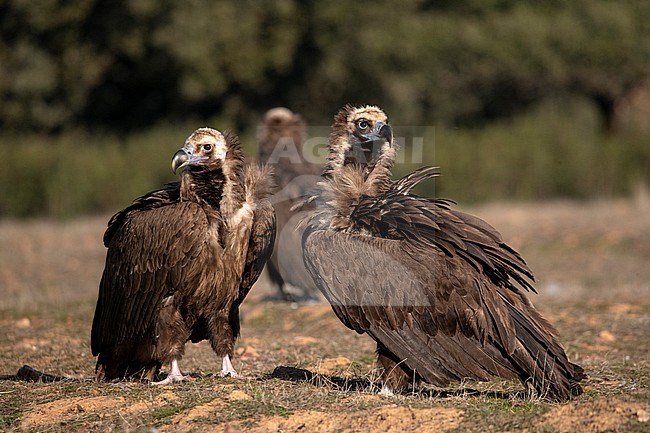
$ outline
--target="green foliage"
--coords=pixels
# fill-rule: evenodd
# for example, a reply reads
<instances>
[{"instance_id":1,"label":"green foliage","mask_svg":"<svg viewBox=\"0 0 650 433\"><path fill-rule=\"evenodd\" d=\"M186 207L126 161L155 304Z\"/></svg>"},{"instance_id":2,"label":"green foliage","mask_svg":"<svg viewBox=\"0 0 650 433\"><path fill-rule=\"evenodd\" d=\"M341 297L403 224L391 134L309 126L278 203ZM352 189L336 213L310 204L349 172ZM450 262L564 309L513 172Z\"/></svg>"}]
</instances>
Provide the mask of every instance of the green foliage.
<instances>
[{"instance_id":1,"label":"green foliage","mask_svg":"<svg viewBox=\"0 0 650 433\"><path fill-rule=\"evenodd\" d=\"M3 192L0 196L0 215L25 216L42 214L60 217L66 217L89 212L109 212L125 206L140 195L174 179L170 166L171 157L191 130L182 128L161 127L123 139L116 136L95 135L79 132L73 132L55 137L36 135L21 136L11 135L0 139L0 158L11 163L0 172L0 183Z\"/></svg>"},{"instance_id":2,"label":"green foliage","mask_svg":"<svg viewBox=\"0 0 650 433\"><path fill-rule=\"evenodd\" d=\"M418 192L426 196L446 197L465 203L497 199L508 200L530 200L566 197L581 199L628 195L639 182L650 184L650 136L636 133L609 135L600 132L598 111L586 100L557 99L543 103L518 116L473 129L433 128L409 128L394 124L396 135L407 136L402 154L405 162L396 165L396 177L424 165L440 165L442 175L438 180L423 185ZM7 162L0 174L0 216L48 215L67 218L82 213L113 212L124 207L137 197L175 179L169 167L171 158L195 126L169 124L125 136L71 132L54 136L34 134L0 136L0 160ZM243 147L249 156L254 152L254 124L242 134ZM423 137L423 158L413 160L412 135ZM214 120L211 125L223 123Z\"/></svg>"},{"instance_id":3,"label":"green foliage","mask_svg":"<svg viewBox=\"0 0 650 433\"><path fill-rule=\"evenodd\" d=\"M193 0L185 2L130 1L42 1L10 0L0 3L0 157L6 162L0 174L0 216L56 215L61 217L89 212L109 212L121 208L137 196L173 178L167 170L169 157L189 131L206 124L239 131L249 155L254 152L254 124L266 109L283 104L301 113L312 126L329 125L333 115L344 103L373 103L385 109L394 125L417 125L435 137L435 146L429 145L424 163L441 165L443 176L436 184L438 194L467 202L494 198L531 199L559 196L581 198L626 194L634 182L648 181L650 139L645 131L612 133L615 103L646 79L650 70L650 3L636 0L515 1L511 0L402 1L284 0L274 2ZM400 172L416 167L403 165Z\"/></svg>"},{"instance_id":4,"label":"green foliage","mask_svg":"<svg viewBox=\"0 0 650 433\"><path fill-rule=\"evenodd\" d=\"M646 135L623 134L615 135L602 134L599 128L599 117L593 105L579 100L554 100L540 105L528 112L514 118L494 123L480 129L469 130L442 128L435 129L435 142L425 148L425 162L441 167L442 176L432 185L427 185L419 191L424 194L452 198L460 201L473 202L497 199L508 200L518 199L533 200L566 197L579 199L609 197L630 193L635 184L650 182L650 137ZM406 170L412 170L414 166L406 166Z\"/></svg>"},{"instance_id":5,"label":"green foliage","mask_svg":"<svg viewBox=\"0 0 650 433\"><path fill-rule=\"evenodd\" d=\"M305 114L311 122L324 124L344 102L380 103L400 123L427 125L477 125L494 118L507 117L548 96L571 93L596 100L606 117L610 116L614 101L647 75L650 67L650 3L633 0L519 1L504 0L424 1L401 2L397 0L357 1L282 0L274 2L193 0L186 2L127 1L41 1L9 0L0 5L0 126L12 130L57 130L74 126L100 126L115 129L146 129L163 119L182 120L222 115L239 128L271 106L286 105Z\"/></svg>"}]
</instances>

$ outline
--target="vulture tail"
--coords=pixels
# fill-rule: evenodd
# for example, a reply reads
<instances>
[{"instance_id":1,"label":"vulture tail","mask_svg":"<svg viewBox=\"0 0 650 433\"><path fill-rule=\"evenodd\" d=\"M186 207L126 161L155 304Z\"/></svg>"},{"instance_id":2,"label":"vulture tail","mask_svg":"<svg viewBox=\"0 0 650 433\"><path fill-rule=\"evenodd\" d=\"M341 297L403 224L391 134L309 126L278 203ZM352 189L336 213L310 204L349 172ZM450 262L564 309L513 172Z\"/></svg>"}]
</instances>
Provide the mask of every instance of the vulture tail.
<instances>
[{"instance_id":1,"label":"vulture tail","mask_svg":"<svg viewBox=\"0 0 650 433\"><path fill-rule=\"evenodd\" d=\"M557 340L555 329L530 305L525 314L507 301L506 303L515 326L518 344L510 357L515 365L520 371L520 380L528 386L532 386L539 397L559 402L566 401L583 393L583 389L578 382L587 377L582 367L570 362L563 348Z\"/></svg>"}]
</instances>

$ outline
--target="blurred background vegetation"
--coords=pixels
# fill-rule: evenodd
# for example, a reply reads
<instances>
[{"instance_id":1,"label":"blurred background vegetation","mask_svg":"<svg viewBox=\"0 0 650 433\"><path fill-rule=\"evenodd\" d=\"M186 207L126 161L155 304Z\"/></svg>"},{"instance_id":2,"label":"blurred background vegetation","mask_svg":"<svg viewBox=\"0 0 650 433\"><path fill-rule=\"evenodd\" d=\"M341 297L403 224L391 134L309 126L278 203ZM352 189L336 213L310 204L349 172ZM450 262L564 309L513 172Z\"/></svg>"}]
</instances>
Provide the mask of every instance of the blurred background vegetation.
<instances>
[{"instance_id":1,"label":"blurred background vegetation","mask_svg":"<svg viewBox=\"0 0 650 433\"><path fill-rule=\"evenodd\" d=\"M436 185L436 194L465 202L499 199L530 200L563 197L586 199L626 195L650 181L650 2L635 0L492 0L348 1L285 0L262 2L247 0L190 0L182 2L143 0L6 0L0 3L0 169L0 216L68 216L117 210L139 195L173 179L169 169L169 158L194 128L207 125L239 132L249 155L255 154L255 126L265 111L280 104L301 113L312 126L330 125L333 114L345 103L374 103L385 109L400 135L400 125L419 125L425 139L423 163L441 165L444 176ZM401 172L421 164L403 164Z\"/></svg>"}]
</instances>

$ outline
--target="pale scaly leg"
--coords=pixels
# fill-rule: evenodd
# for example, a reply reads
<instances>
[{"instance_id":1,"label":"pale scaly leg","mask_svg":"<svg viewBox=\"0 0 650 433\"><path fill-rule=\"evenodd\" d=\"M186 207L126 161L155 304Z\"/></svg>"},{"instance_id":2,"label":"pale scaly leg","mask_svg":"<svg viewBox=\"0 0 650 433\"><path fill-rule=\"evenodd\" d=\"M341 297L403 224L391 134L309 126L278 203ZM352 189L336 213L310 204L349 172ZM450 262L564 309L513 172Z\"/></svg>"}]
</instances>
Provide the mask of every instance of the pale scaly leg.
<instances>
[{"instance_id":1,"label":"pale scaly leg","mask_svg":"<svg viewBox=\"0 0 650 433\"><path fill-rule=\"evenodd\" d=\"M234 378L236 378L240 377L238 373L235 370L230 360L230 358L228 354L226 354L222 359L222 368L219 374L222 378L229 375Z\"/></svg>"},{"instance_id":2,"label":"pale scaly leg","mask_svg":"<svg viewBox=\"0 0 650 433\"><path fill-rule=\"evenodd\" d=\"M171 361L170 367L171 365L171 370L167 377L164 380L156 382L152 382L153 385L166 385L178 382L181 382L187 379L181 372L178 363L179 362L175 359Z\"/></svg>"}]
</instances>

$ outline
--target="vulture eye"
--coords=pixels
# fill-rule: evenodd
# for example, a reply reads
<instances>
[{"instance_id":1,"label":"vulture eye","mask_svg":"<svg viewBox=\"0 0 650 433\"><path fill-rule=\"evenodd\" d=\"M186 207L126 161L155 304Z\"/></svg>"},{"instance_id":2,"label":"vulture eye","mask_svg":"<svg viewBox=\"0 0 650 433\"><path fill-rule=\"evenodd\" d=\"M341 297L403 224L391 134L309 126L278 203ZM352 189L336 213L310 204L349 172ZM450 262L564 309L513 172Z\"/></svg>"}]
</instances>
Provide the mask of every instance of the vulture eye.
<instances>
[{"instance_id":1,"label":"vulture eye","mask_svg":"<svg viewBox=\"0 0 650 433\"><path fill-rule=\"evenodd\" d=\"M208 143L206 143L202 145L203 150L206 152L210 152L212 149L212 144Z\"/></svg>"},{"instance_id":2,"label":"vulture eye","mask_svg":"<svg viewBox=\"0 0 650 433\"><path fill-rule=\"evenodd\" d=\"M356 124L358 129L363 132L367 131L370 127L370 124L366 119L362 118L363 119L359 119Z\"/></svg>"}]
</instances>

